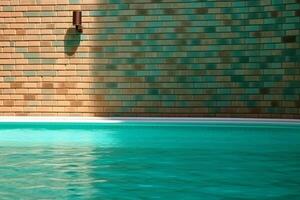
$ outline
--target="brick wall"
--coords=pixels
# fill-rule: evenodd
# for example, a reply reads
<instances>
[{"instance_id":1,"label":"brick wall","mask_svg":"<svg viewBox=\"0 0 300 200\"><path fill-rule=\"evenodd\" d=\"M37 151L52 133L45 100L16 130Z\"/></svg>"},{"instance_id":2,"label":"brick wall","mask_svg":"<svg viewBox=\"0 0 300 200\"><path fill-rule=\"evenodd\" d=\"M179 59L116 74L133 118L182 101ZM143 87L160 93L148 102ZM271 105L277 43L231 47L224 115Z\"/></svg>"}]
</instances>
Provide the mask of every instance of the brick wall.
<instances>
[{"instance_id":1,"label":"brick wall","mask_svg":"<svg viewBox=\"0 0 300 200\"><path fill-rule=\"evenodd\" d=\"M230 1L216 0L199 1L195 0L0 0L0 115L38 115L51 116L55 115L76 116L193 116L299 118L300 114L300 19L300 0L234 0ZM83 10L83 35L77 34L72 25L72 10Z\"/></svg>"}]
</instances>

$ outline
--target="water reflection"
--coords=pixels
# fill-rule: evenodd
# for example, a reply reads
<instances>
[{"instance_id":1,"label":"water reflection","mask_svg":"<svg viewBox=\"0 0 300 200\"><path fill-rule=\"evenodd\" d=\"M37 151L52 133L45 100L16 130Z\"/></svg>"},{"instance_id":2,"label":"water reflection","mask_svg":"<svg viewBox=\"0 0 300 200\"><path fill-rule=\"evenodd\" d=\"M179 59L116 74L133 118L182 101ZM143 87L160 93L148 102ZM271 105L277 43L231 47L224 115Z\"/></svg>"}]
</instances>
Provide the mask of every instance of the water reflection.
<instances>
[{"instance_id":1,"label":"water reflection","mask_svg":"<svg viewBox=\"0 0 300 200\"><path fill-rule=\"evenodd\" d=\"M92 172L98 169L97 165L92 164L93 161L101 162L101 149L110 146L117 145L117 139L113 138L114 134L113 131L105 130L91 130L83 131L81 130L67 129L63 131L59 130L25 129L20 130L15 129L11 130L1 130L0 137L1 137L0 146L0 189L1 199L19 199L22 193L22 199L92 199L94 193L98 193L93 184L100 184L107 181L101 178L91 176Z\"/></svg>"},{"instance_id":2,"label":"water reflection","mask_svg":"<svg viewBox=\"0 0 300 200\"><path fill-rule=\"evenodd\" d=\"M92 179L88 174L92 167L88 163L93 159L90 155L92 148L87 147L83 148L70 147L64 148L51 146L53 147L1 147L0 150L0 171L1 176L0 180L1 190L1 198L4 199L14 195L12 199L19 199L21 194L24 199L53 199L53 196L64 199L73 194L77 195L80 194L87 197L90 195L86 192L91 190Z\"/></svg>"},{"instance_id":3,"label":"water reflection","mask_svg":"<svg viewBox=\"0 0 300 200\"><path fill-rule=\"evenodd\" d=\"M14 129L12 130L8 129L6 130L1 130L0 135L1 140L0 145L7 146L47 146L51 147L64 146L78 146L92 147L94 146L109 147L118 145L118 139L114 137L116 131L112 130L99 129L83 130L70 129L58 130L36 129Z\"/></svg>"}]
</instances>

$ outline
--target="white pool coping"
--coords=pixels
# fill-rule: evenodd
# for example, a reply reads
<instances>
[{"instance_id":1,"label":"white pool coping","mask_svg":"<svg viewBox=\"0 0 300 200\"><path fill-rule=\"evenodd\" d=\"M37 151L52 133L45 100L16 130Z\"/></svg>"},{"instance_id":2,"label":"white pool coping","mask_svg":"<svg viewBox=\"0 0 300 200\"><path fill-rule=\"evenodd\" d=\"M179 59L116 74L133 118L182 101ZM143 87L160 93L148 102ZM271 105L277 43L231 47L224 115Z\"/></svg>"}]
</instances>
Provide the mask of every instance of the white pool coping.
<instances>
[{"instance_id":1,"label":"white pool coping","mask_svg":"<svg viewBox=\"0 0 300 200\"><path fill-rule=\"evenodd\" d=\"M236 123L293 123L300 124L300 119L276 119L254 118L198 118L176 117L167 117L169 118L161 117L36 117L28 116L24 117L14 116L0 116L0 123L8 122L31 123L29 122L40 123L71 123L112 123L135 122L152 122L161 123L165 122L172 123L227 123L231 122Z\"/></svg>"}]
</instances>

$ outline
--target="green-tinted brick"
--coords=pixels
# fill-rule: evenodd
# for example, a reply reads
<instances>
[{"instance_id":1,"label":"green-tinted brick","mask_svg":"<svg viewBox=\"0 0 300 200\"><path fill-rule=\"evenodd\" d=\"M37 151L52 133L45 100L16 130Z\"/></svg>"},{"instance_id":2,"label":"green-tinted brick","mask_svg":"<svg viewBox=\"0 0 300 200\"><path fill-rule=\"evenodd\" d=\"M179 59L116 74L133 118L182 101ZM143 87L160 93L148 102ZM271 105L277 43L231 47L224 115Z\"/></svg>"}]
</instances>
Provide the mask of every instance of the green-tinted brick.
<instances>
[{"instance_id":1,"label":"green-tinted brick","mask_svg":"<svg viewBox=\"0 0 300 200\"><path fill-rule=\"evenodd\" d=\"M24 71L23 74L24 72L24 76L35 76L36 74L36 72L34 71Z\"/></svg>"},{"instance_id":2,"label":"green-tinted brick","mask_svg":"<svg viewBox=\"0 0 300 200\"><path fill-rule=\"evenodd\" d=\"M4 82L11 82L15 81L15 77L4 77Z\"/></svg>"},{"instance_id":3,"label":"green-tinted brick","mask_svg":"<svg viewBox=\"0 0 300 200\"><path fill-rule=\"evenodd\" d=\"M3 6L3 11L10 12L8 11L13 11L14 10L13 6Z\"/></svg>"},{"instance_id":4,"label":"green-tinted brick","mask_svg":"<svg viewBox=\"0 0 300 200\"><path fill-rule=\"evenodd\" d=\"M69 3L72 4L79 4L80 2L80 0L69 0Z\"/></svg>"}]
</instances>

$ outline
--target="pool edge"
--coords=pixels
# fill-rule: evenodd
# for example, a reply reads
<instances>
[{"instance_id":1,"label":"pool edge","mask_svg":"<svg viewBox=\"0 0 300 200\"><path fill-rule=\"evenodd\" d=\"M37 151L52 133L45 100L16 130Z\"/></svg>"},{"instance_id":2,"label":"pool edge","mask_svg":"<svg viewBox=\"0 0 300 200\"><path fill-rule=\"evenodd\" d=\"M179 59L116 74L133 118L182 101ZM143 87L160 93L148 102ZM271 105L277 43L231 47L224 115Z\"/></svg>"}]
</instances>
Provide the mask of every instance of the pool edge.
<instances>
[{"instance_id":1,"label":"pool edge","mask_svg":"<svg viewBox=\"0 0 300 200\"><path fill-rule=\"evenodd\" d=\"M160 123L170 123L174 122L179 123L227 123L231 122L236 123L273 123L271 124L278 123L287 123L300 124L300 119L283 119L253 118L202 118L174 117L167 117L169 118L161 117L37 117L29 116L31 117L8 116L0 116L0 123L9 122L30 123L34 122L38 123L40 122L55 123L115 123L130 122L134 122L138 123L140 122L144 123L149 122L149 123L153 122Z\"/></svg>"}]
</instances>

